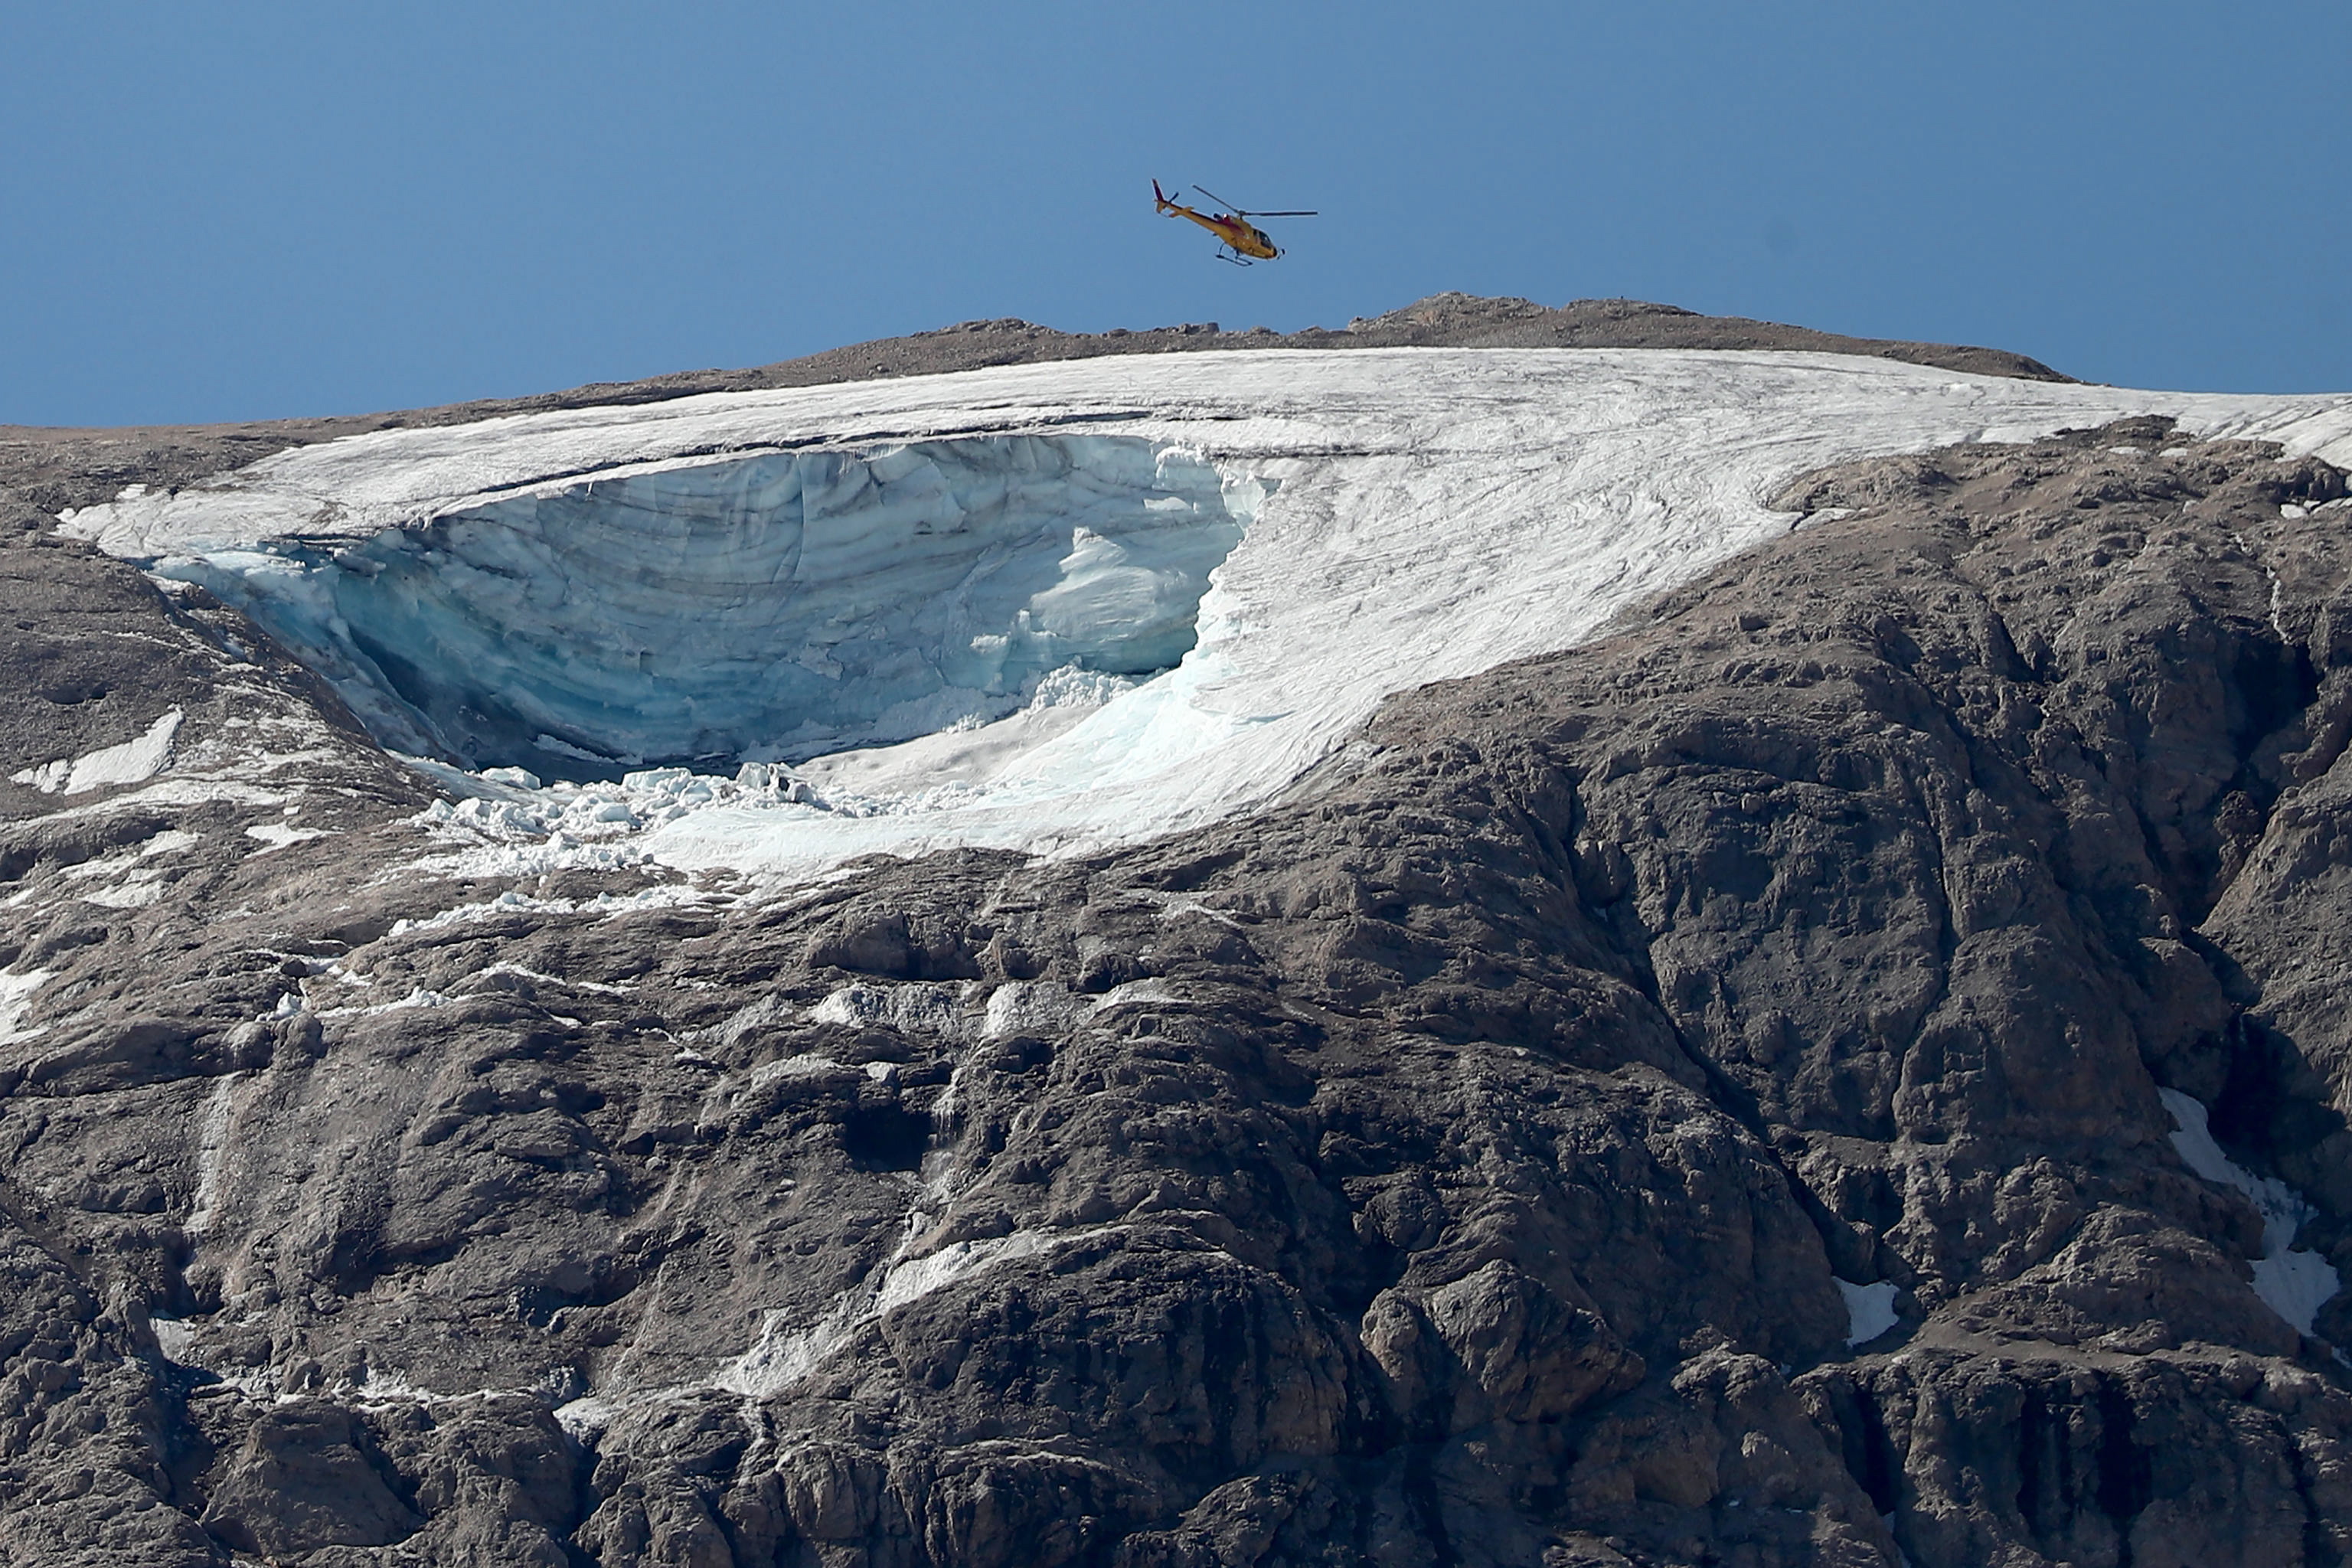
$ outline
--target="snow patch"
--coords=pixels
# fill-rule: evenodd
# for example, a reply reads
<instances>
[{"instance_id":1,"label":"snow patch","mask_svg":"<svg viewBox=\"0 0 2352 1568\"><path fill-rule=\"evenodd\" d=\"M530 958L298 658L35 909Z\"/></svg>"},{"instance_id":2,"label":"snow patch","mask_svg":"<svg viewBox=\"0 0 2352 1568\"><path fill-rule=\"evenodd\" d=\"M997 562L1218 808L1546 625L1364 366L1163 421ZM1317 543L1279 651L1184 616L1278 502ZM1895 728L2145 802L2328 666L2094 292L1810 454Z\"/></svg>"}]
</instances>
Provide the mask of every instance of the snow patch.
<instances>
[{"instance_id":1,"label":"snow patch","mask_svg":"<svg viewBox=\"0 0 2352 1568\"><path fill-rule=\"evenodd\" d=\"M1154 978L1121 984L1105 993L1091 1005L1090 1013L1097 1015L1121 1006L1152 1005L1182 1005L1186 1000L1165 981Z\"/></svg>"},{"instance_id":2,"label":"snow patch","mask_svg":"<svg viewBox=\"0 0 2352 1568\"><path fill-rule=\"evenodd\" d=\"M755 1343L712 1378L712 1386L753 1397L773 1397L803 1380L866 1324L938 1290L992 1268L1042 1255L1120 1227L1106 1225L1059 1231L1017 1231L1003 1237L955 1243L918 1259L894 1261L879 1269L861 1287L844 1293L820 1319L803 1327L793 1327L793 1314L780 1310L766 1312Z\"/></svg>"},{"instance_id":3,"label":"snow patch","mask_svg":"<svg viewBox=\"0 0 2352 1568\"><path fill-rule=\"evenodd\" d=\"M50 812L33 821L47 823L118 815L142 808L163 808L222 804L268 807L284 806L289 797L286 792L267 790L218 778L200 775L164 779L123 795Z\"/></svg>"},{"instance_id":4,"label":"snow patch","mask_svg":"<svg viewBox=\"0 0 2352 1568\"><path fill-rule=\"evenodd\" d=\"M2255 1261L2252 1267L2256 1294L2284 1320L2305 1334L2312 1334L2317 1310L2338 1293L2341 1282L2336 1270L2322 1255L2308 1249L2287 1249Z\"/></svg>"},{"instance_id":5,"label":"snow patch","mask_svg":"<svg viewBox=\"0 0 2352 1568\"><path fill-rule=\"evenodd\" d=\"M161 1354L167 1360L182 1365L193 1364L188 1360L194 1342L194 1331L186 1321L163 1317L152 1317L150 1321Z\"/></svg>"},{"instance_id":6,"label":"snow patch","mask_svg":"<svg viewBox=\"0 0 2352 1568\"><path fill-rule=\"evenodd\" d=\"M1899 1318L1895 1306L1896 1288L1893 1283L1884 1281L1864 1285L1834 1279L1849 1313L1849 1333L1844 1343L1850 1348L1859 1347L1879 1337L1897 1324Z\"/></svg>"},{"instance_id":7,"label":"snow patch","mask_svg":"<svg viewBox=\"0 0 2352 1568\"><path fill-rule=\"evenodd\" d=\"M436 1008L449 1005L452 999L441 992L421 986L415 986L399 999L381 1004L336 1007L315 1011L315 1016L322 1020L373 1016L400 1011ZM281 998L281 1011L289 1016L300 1007L286 1007L287 998Z\"/></svg>"},{"instance_id":8,"label":"snow patch","mask_svg":"<svg viewBox=\"0 0 2352 1568\"><path fill-rule=\"evenodd\" d=\"M165 829L123 851L66 868L61 876L67 883L102 882L110 885L74 894L82 901L119 909L148 908L161 901L168 887L162 869L145 863L157 857L180 852L199 843L201 835L179 829Z\"/></svg>"},{"instance_id":9,"label":"snow patch","mask_svg":"<svg viewBox=\"0 0 2352 1568\"><path fill-rule=\"evenodd\" d=\"M9 973L0 973L0 1045L10 1044L37 1037L46 1031L46 1026L22 1026L21 1021L30 1006L31 995L57 973L43 967L24 972Z\"/></svg>"},{"instance_id":10,"label":"snow patch","mask_svg":"<svg viewBox=\"0 0 2352 1568\"><path fill-rule=\"evenodd\" d=\"M129 872L119 883L79 894L80 900L96 905L125 910L152 907L161 902L167 889L160 872L152 868L141 868Z\"/></svg>"},{"instance_id":11,"label":"snow patch","mask_svg":"<svg viewBox=\"0 0 2352 1568\"><path fill-rule=\"evenodd\" d=\"M532 969L502 960L477 973L476 978L491 978L509 974L537 984L551 984L589 994L620 997L628 995L637 988L634 984L616 984L566 977Z\"/></svg>"},{"instance_id":12,"label":"snow patch","mask_svg":"<svg viewBox=\"0 0 2352 1568\"><path fill-rule=\"evenodd\" d=\"M394 922L388 934L394 937L512 914L555 916L585 914L600 920L663 909L711 907L730 901L728 896L679 882L646 888L630 894L600 894L591 899L540 898L510 889L489 900L457 906L422 917L404 918Z\"/></svg>"},{"instance_id":13,"label":"snow patch","mask_svg":"<svg viewBox=\"0 0 2352 1568\"><path fill-rule=\"evenodd\" d=\"M2258 1177L2230 1159L2210 1134L2207 1108L2192 1097L2172 1089L2158 1089L2158 1095L2179 1127L2170 1139L2186 1164L2205 1180L2235 1189L2249 1199L2263 1219L2263 1257L2252 1265L2254 1289L2262 1300L2299 1332L2311 1335L2317 1310L2338 1292L2341 1281L2334 1267L2318 1253L2291 1247L2299 1228L2315 1212L2298 1192L2275 1178Z\"/></svg>"},{"instance_id":14,"label":"snow patch","mask_svg":"<svg viewBox=\"0 0 2352 1568\"><path fill-rule=\"evenodd\" d=\"M292 845L325 837L336 836L337 830L298 826L273 823L249 826L244 829L245 836L260 841L265 847L251 853L256 856L268 854Z\"/></svg>"},{"instance_id":15,"label":"snow patch","mask_svg":"<svg viewBox=\"0 0 2352 1568\"><path fill-rule=\"evenodd\" d=\"M10 774L11 782L30 785L45 793L76 795L104 787L142 784L164 769L171 757L173 742L184 714L175 708L157 719L141 737L71 759L59 759Z\"/></svg>"},{"instance_id":16,"label":"snow patch","mask_svg":"<svg viewBox=\"0 0 2352 1568\"><path fill-rule=\"evenodd\" d=\"M804 1015L809 1021L855 1026L876 1024L957 1044L1054 1031L1075 1020L1081 1013L1076 999L1060 983L1013 981L991 988L979 982L851 983L835 989ZM771 995L745 1007L707 1034L730 1046L754 1029L800 1016L787 1000Z\"/></svg>"}]
</instances>

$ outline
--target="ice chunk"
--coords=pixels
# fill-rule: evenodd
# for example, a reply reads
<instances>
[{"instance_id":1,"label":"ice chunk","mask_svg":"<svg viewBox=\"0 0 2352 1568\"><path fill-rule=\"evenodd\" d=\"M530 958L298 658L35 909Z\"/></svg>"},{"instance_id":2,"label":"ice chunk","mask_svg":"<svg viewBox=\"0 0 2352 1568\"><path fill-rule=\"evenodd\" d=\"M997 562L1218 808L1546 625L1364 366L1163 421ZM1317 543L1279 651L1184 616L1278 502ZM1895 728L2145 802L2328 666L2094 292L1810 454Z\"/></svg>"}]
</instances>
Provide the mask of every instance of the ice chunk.
<instances>
[{"instance_id":1,"label":"ice chunk","mask_svg":"<svg viewBox=\"0 0 2352 1568\"><path fill-rule=\"evenodd\" d=\"M187 1364L194 1342L194 1331L185 1320L159 1316L151 1317L150 1323L156 1339L159 1351L165 1359L182 1364Z\"/></svg>"},{"instance_id":2,"label":"ice chunk","mask_svg":"<svg viewBox=\"0 0 2352 1568\"><path fill-rule=\"evenodd\" d=\"M556 1406L552 1413L560 1426L576 1442L591 1447L619 1413L619 1406L594 1394L586 1394Z\"/></svg>"}]
</instances>

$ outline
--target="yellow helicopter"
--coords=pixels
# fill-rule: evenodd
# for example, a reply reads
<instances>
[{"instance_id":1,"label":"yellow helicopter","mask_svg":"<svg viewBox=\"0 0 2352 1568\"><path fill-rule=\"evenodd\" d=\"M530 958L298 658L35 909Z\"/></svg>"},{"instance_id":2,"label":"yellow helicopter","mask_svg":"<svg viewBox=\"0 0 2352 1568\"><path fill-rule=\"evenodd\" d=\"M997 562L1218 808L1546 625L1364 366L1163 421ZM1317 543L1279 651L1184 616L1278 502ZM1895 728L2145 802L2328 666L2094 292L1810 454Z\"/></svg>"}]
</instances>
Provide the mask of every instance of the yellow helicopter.
<instances>
[{"instance_id":1,"label":"yellow helicopter","mask_svg":"<svg viewBox=\"0 0 2352 1568\"><path fill-rule=\"evenodd\" d=\"M1168 198L1155 178L1152 184L1159 214L1185 218L1213 232L1223 243L1216 258L1241 266L1253 266L1253 259L1272 259L1284 253L1265 232L1246 220L1255 216L1304 216L1319 215L1312 211L1253 212L1236 207L1225 214L1207 214ZM1192 188L1216 205L1232 206L1223 199L1197 185Z\"/></svg>"}]
</instances>

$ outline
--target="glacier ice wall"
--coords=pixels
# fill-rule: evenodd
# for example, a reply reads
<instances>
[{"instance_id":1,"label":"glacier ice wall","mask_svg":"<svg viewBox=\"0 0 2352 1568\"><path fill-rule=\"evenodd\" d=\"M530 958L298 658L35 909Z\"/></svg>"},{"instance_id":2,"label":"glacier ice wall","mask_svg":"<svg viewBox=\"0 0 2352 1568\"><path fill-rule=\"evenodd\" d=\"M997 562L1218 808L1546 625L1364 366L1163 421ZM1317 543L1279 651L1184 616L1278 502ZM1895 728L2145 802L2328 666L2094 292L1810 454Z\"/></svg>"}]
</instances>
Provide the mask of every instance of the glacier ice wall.
<instances>
[{"instance_id":1,"label":"glacier ice wall","mask_svg":"<svg viewBox=\"0 0 2352 1568\"><path fill-rule=\"evenodd\" d=\"M1050 672L1067 668L1137 677L1174 667L1195 641L1195 618L1212 571L1237 544L1265 487L1225 479L1200 458L1129 437L1020 435L908 443L869 451L805 450L660 468L473 506L331 552L298 541L162 560L155 568L235 603L331 681L378 737L401 749L550 772L596 772L595 760L790 759L909 738L1013 712Z\"/></svg>"}]
</instances>

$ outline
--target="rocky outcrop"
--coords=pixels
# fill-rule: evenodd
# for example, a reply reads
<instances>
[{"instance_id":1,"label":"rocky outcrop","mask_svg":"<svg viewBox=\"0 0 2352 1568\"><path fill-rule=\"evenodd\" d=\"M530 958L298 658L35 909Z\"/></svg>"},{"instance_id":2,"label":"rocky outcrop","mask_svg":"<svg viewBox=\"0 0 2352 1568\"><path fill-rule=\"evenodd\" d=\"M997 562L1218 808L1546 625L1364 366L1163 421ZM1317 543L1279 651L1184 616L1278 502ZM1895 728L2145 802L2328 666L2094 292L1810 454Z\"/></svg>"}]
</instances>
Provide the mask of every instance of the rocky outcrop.
<instances>
[{"instance_id":1,"label":"rocky outcrop","mask_svg":"<svg viewBox=\"0 0 2352 1568\"><path fill-rule=\"evenodd\" d=\"M2254 1288L2279 1256L2255 1207L2185 1163L2163 1090L2202 1101L2226 1151L2308 1200L2292 1248L2352 1271L2343 1115L2344 744L2352 717L2342 475L2143 421L2022 446L1972 446L1808 477L1782 499L1800 526L1578 650L1409 694L1265 813L1086 861L948 853L783 891L637 867L523 879L421 855L425 781L378 754L311 682L225 612L33 531L0 554L15 617L5 772L89 754L178 711L173 784L2 785L0 1224L0 1558L46 1563L926 1564L2336 1563L2352 1552L2352 1391L2340 1295L2299 1330Z\"/></svg>"}]
</instances>

